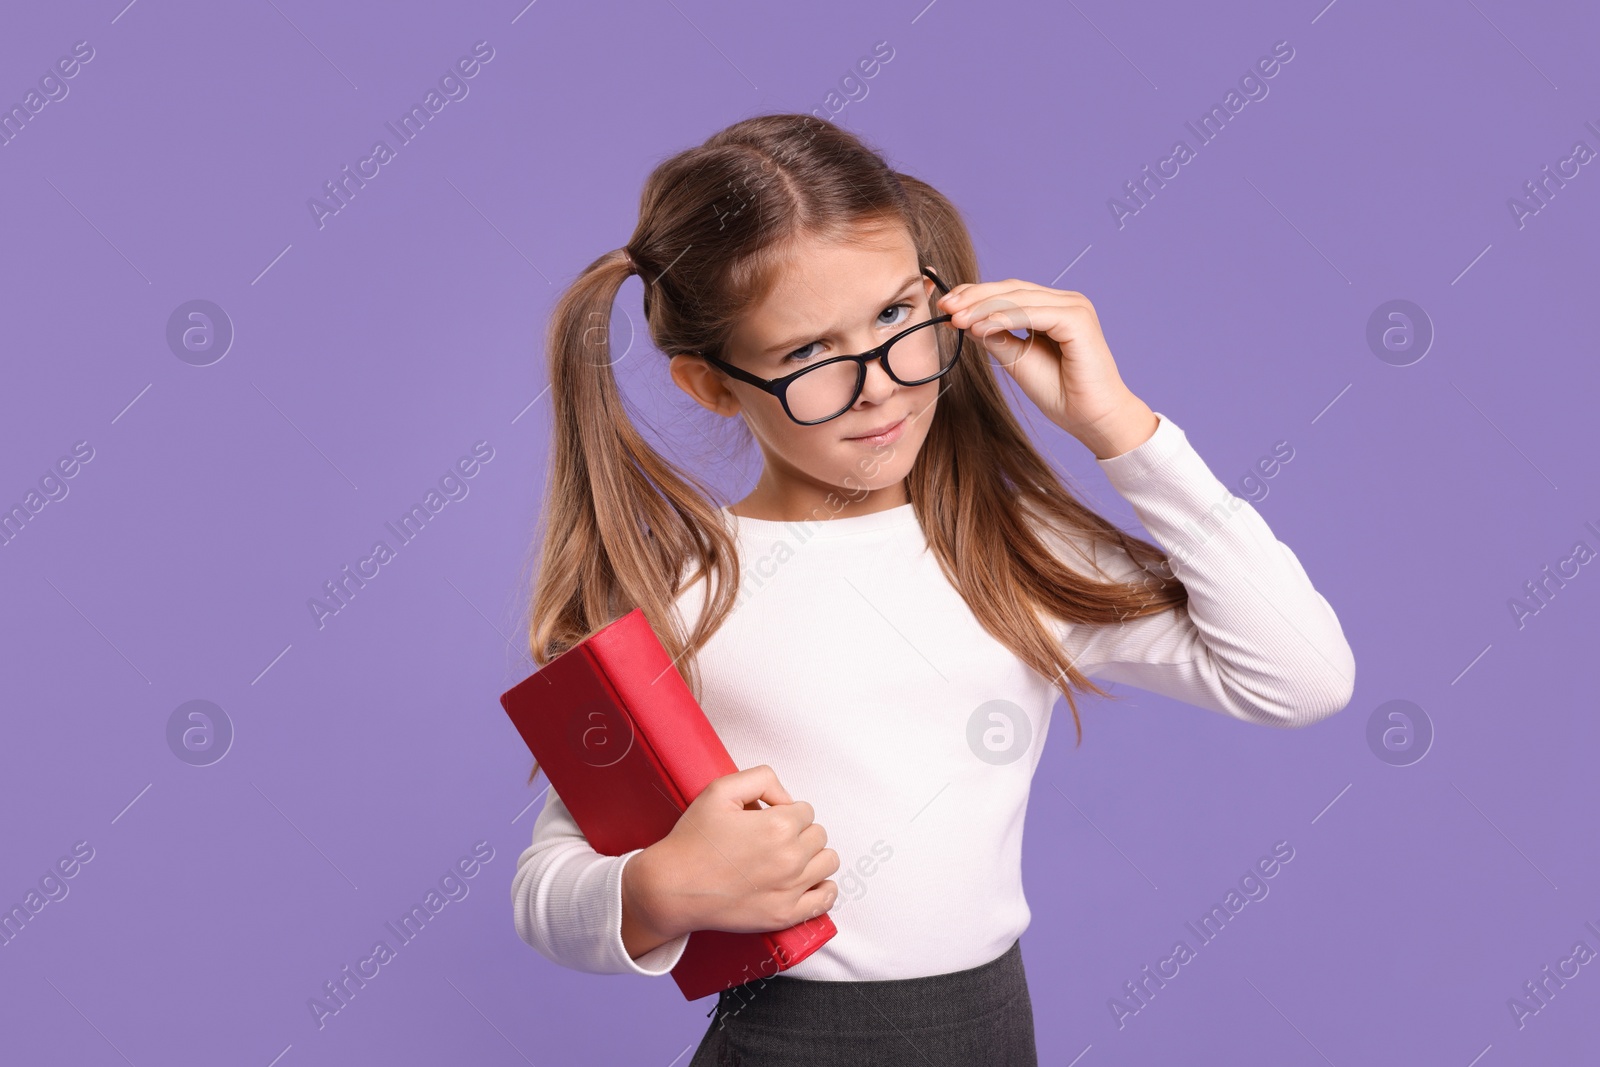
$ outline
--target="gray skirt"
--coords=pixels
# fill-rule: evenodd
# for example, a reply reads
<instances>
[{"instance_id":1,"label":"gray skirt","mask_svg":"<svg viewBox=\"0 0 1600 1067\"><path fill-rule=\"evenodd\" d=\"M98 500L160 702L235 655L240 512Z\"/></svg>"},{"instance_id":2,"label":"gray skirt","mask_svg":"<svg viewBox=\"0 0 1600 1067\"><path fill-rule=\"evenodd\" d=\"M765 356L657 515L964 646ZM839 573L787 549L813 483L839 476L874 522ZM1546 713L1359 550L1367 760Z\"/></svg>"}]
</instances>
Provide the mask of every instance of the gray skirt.
<instances>
[{"instance_id":1,"label":"gray skirt","mask_svg":"<svg viewBox=\"0 0 1600 1067\"><path fill-rule=\"evenodd\" d=\"M1018 940L1000 957L974 968L918 978L869 981L824 981L797 979L780 974L722 991L714 1008L715 1015L688 1067L900 1067L967 1067L1037 1067L1031 1003Z\"/></svg>"}]
</instances>

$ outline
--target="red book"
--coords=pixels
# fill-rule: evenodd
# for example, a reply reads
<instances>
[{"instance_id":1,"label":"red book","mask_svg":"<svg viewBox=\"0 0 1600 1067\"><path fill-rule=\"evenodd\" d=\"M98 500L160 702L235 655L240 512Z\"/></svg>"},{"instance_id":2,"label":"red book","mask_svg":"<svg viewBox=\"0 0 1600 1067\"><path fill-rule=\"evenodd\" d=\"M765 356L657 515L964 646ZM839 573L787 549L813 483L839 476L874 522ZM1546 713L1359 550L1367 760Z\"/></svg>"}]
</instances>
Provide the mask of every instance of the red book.
<instances>
[{"instance_id":1,"label":"red book","mask_svg":"<svg viewBox=\"0 0 1600 1067\"><path fill-rule=\"evenodd\" d=\"M681 814L711 780L739 770L643 615L637 607L562 653L501 697L501 704L594 850L614 856L654 844L671 832ZM687 999L692 1000L784 970L802 961L838 931L826 912L782 931L746 933L710 930L693 931L678 964L670 972Z\"/></svg>"}]
</instances>

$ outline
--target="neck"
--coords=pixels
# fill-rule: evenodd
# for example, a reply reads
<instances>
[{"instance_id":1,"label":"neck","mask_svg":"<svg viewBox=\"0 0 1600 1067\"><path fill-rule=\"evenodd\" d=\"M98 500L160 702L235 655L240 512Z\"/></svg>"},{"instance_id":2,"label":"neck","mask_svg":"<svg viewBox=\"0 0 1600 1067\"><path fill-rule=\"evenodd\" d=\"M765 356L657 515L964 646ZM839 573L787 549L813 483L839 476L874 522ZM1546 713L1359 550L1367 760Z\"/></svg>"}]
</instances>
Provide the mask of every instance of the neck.
<instances>
[{"instance_id":1,"label":"neck","mask_svg":"<svg viewBox=\"0 0 1600 1067\"><path fill-rule=\"evenodd\" d=\"M771 521L794 522L843 518L875 513L910 504L903 481L889 486L853 493L843 489L834 488L819 492L809 490L784 493L776 492L760 485L744 499L729 508L735 516Z\"/></svg>"}]
</instances>

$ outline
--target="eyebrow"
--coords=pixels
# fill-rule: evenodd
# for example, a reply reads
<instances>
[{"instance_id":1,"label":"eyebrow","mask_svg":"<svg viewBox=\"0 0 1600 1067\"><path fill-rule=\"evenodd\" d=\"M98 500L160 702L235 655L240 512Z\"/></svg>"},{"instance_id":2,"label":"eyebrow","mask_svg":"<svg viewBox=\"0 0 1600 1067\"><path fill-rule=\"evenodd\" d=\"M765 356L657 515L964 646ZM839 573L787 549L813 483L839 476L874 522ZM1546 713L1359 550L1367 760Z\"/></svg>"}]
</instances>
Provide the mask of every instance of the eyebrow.
<instances>
[{"instance_id":1,"label":"eyebrow","mask_svg":"<svg viewBox=\"0 0 1600 1067\"><path fill-rule=\"evenodd\" d=\"M758 358L764 359L774 354L792 351L805 344L811 343L828 331L809 331L801 335L793 337L767 347L758 354ZM920 272L906 280L889 300L901 295L924 277Z\"/></svg>"}]
</instances>

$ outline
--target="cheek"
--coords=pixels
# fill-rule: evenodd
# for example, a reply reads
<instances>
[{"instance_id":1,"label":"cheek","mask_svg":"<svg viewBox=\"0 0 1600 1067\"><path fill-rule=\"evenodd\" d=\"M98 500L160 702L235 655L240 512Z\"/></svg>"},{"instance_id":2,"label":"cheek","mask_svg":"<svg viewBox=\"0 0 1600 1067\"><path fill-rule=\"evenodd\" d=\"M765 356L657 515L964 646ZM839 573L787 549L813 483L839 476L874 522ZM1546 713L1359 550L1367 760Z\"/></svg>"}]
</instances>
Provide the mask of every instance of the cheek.
<instances>
[{"instance_id":1,"label":"cheek","mask_svg":"<svg viewBox=\"0 0 1600 1067\"><path fill-rule=\"evenodd\" d=\"M789 419L776 399L759 393L755 398L741 398L740 416L757 439L783 449L793 448L796 440L796 432L806 429Z\"/></svg>"},{"instance_id":2,"label":"cheek","mask_svg":"<svg viewBox=\"0 0 1600 1067\"><path fill-rule=\"evenodd\" d=\"M769 461L777 461L819 477L826 477L838 464L834 456L835 447L843 444L837 437L836 428L831 424L808 427L795 423L774 403L771 410L745 408L743 413L747 426Z\"/></svg>"}]
</instances>

